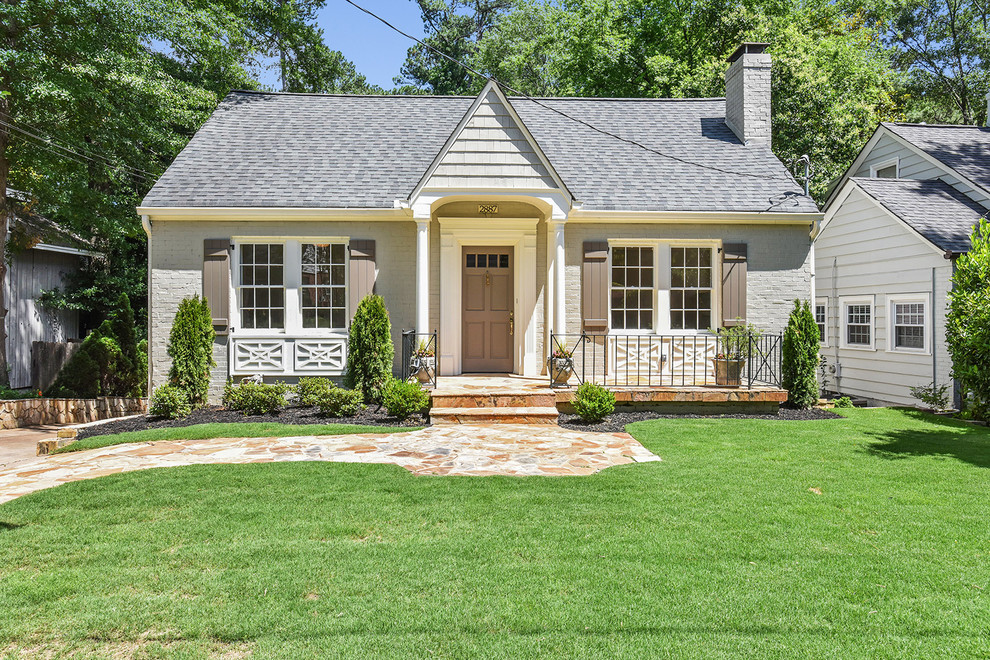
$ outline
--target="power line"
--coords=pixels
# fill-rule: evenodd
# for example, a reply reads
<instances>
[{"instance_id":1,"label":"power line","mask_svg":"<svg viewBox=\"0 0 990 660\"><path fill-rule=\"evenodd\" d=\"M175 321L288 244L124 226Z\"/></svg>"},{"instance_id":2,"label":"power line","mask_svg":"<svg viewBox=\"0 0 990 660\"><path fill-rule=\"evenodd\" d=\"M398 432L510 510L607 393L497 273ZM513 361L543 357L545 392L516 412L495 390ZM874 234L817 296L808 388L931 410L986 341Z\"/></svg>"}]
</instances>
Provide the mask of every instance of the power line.
<instances>
[{"instance_id":1,"label":"power line","mask_svg":"<svg viewBox=\"0 0 990 660\"><path fill-rule=\"evenodd\" d=\"M349 4L380 22L401 35L416 42L441 57L461 67L475 76L494 82L516 95L524 98L543 108L584 126L601 134L640 148L648 152L685 164L730 175L743 176L767 180L785 181L791 183L797 183L793 177L782 177L729 170L689 160L663 152L634 140L615 134L594 125L582 119L572 116L556 108L547 105L539 100L496 79L492 76L484 74L416 37L405 32L393 25L385 19L359 5L352 0L343 0Z\"/></svg>"}]
</instances>

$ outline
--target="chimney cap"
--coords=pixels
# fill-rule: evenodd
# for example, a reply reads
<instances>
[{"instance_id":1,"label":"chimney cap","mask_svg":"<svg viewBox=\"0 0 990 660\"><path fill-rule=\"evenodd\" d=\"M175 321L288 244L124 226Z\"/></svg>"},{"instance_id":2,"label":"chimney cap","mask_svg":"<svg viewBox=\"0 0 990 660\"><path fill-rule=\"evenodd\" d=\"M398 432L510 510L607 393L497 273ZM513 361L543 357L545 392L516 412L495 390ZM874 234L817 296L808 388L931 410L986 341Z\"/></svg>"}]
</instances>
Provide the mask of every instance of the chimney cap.
<instances>
[{"instance_id":1,"label":"chimney cap","mask_svg":"<svg viewBox=\"0 0 990 660\"><path fill-rule=\"evenodd\" d=\"M759 54L764 53L769 44L758 42L743 42L727 60L730 63L735 61L745 54Z\"/></svg>"}]
</instances>

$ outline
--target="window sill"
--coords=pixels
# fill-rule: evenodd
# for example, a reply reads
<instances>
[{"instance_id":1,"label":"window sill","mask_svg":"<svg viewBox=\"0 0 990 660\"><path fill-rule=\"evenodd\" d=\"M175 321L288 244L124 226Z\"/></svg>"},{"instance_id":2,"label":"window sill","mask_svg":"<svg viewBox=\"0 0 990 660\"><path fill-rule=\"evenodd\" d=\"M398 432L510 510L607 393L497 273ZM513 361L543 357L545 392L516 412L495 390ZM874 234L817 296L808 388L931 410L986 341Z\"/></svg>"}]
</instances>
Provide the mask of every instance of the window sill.
<instances>
[{"instance_id":1,"label":"window sill","mask_svg":"<svg viewBox=\"0 0 990 660\"><path fill-rule=\"evenodd\" d=\"M893 348L885 350L886 353L921 356L931 356L931 351L926 349Z\"/></svg>"},{"instance_id":2,"label":"window sill","mask_svg":"<svg viewBox=\"0 0 990 660\"><path fill-rule=\"evenodd\" d=\"M851 350L869 352L876 352L877 350L875 346L867 345L841 345L840 348L842 350Z\"/></svg>"}]
</instances>

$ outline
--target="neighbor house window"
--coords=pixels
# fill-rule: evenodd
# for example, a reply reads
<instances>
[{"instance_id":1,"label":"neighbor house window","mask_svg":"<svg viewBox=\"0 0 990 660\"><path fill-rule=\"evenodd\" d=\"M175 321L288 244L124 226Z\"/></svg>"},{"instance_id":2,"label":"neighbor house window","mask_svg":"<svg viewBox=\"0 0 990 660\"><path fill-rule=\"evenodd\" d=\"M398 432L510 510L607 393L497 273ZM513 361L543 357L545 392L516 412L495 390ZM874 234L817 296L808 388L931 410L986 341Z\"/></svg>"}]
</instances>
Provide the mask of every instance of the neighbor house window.
<instances>
[{"instance_id":1,"label":"neighbor house window","mask_svg":"<svg viewBox=\"0 0 990 660\"><path fill-rule=\"evenodd\" d=\"M927 297L917 296L913 297L891 297L890 302L891 330L891 344L892 350L918 351L925 351L927 347Z\"/></svg>"},{"instance_id":2,"label":"neighbor house window","mask_svg":"<svg viewBox=\"0 0 990 660\"><path fill-rule=\"evenodd\" d=\"M335 329L346 329L346 250L344 245L339 243L301 243L301 305L302 327L306 329L320 328Z\"/></svg>"},{"instance_id":3,"label":"neighbor house window","mask_svg":"<svg viewBox=\"0 0 990 660\"><path fill-rule=\"evenodd\" d=\"M713 264L712 249L708 247L671 247L670 325L672 330L701 330L710 328L712 324L713 290Z\"/></svg>"},{"instance_id":4,"label":"neighbor house window","mask_svg":"<svg viewBox=\"0 0 990 660\"><path fill-rule=\"evenodd\" d=\"M611 284L611 329L616 330L652 330L654 321L655 280L654 275L654 247L649 247L612 247Z\"/></svg>"},{"instance_id":5,"label":"neighbor house window","mask_svg":"<svg viewBox=\"0 0 990 660\"><path fill-rule=\"evenodd\" d=\"M843 345L852 348L873 348L873 298L856 298L842 300L843 328Z\"/></svg>"},{"instance_id":6,"label":"neighbor house window","mask_svg":"<svg viewBox=\"0 0 990 660\"><path fill-rule=\"evenodd\" d=\"M820 343L824 345L827 343L827 298L821 298L816 300L814 310L815 322L818 327Z\"/></svg>"},{"instance_id":7,"label":"neighbor house window","mask_svg":"<svg viewBox=\"0 0 990 660\"><path fill-rule=\"evenodd\" d=\"M898 178L899 172L899 164L897 159L890 160L880 163L871 167L871 178Z\"/></svg>"},{"instance_id":8,"label":"neighbor house window","mask_svg":"<svg viewBox=\"0 0 990 660\"><path fill-rule=\"evenodd\" d=\"M242 327L249 329L283 329L285 321L285 294L283 274L284 264L284 245L259 243L257 244L240 244L239 249L239 289Z\"/></svg>"}]
</instances>

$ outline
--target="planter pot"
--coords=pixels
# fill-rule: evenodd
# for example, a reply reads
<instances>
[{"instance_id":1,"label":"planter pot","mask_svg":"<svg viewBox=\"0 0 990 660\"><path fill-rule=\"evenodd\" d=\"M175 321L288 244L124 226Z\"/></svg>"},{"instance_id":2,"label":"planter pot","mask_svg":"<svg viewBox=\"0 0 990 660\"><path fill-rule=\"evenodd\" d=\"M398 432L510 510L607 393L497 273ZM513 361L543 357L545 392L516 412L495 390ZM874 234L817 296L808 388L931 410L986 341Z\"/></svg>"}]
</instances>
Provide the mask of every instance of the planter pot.
<instances>
[{"instance_id":1,"label":"planter pot","mask_svg":"<svg viewBox=\"0 0 990 660\"><path fill-rule=\"evenodd\" d=\"M435 371L435 367L436 361L435 356L426 356L422 357L414 357L411 362L411 370L415 375L418 381L423 384L432 382Z\"/></svg>"},{"instance_id":2,"label":"planter pot","mask_svg":"<svg viewBox=\"0 0 990 660\"><path fill-rule=\"evenodd\" d=\"M573 372L573 359L569 358L550 358L549 363L552 381L552 385L557 386L563 386L567 384Z\"/></svg>"},{"instance_id":3,"label":"planter pot","mask_svg":"<svg viewBox=\"0 0 990 660\"><path fill-rule=\"evenodd\" d=\"M722 359L714 358L715 378L716 385L724 387L741 387L742 373L746 363L746 359Z\"/></svg>"}]
</instances>

